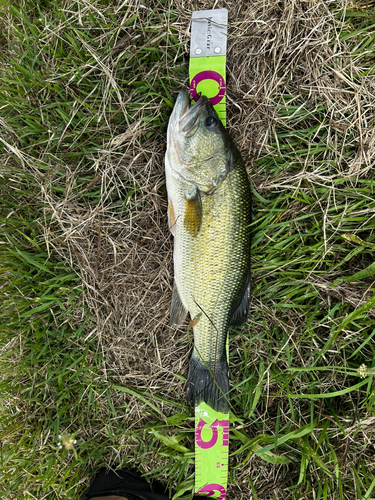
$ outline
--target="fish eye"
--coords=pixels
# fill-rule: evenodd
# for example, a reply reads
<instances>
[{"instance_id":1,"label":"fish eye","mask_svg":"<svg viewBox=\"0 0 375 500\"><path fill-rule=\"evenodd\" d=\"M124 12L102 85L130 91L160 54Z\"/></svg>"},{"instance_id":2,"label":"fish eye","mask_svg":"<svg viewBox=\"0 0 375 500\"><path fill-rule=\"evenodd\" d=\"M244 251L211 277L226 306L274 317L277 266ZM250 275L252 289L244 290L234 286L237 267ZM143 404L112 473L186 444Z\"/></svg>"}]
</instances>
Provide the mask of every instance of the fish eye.
<instances>
[{"instance_id":1,"label":"fish eye","mask_svg":"<svg viewBox=\"0 0 375 500\"><path fill-rule=\"evenodd\" d=\"M211 116L210 116L206 118L205 122L205 126L209 128L213 128L217 123L217 119L215 117Z\"/></svg>"}]
</instances>

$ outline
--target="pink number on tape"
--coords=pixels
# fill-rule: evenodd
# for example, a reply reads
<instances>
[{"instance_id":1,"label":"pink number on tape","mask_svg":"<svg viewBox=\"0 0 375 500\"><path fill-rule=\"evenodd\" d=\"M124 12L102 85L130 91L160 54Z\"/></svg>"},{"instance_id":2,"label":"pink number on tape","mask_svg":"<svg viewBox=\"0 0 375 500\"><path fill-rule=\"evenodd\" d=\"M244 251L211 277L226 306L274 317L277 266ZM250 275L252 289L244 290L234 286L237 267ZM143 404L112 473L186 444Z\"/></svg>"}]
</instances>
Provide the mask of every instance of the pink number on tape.
<instances>
[{"instance_id":1,"label":"pink number on tape","mask_svg":"<svg viewBox=\"0 0 375 500\"><path fill-rule=\"evenodd\" d=\"M212 431L212 438L208 441L203 441L202 436L202 430L205 425L209 425L200 417L195 433L196 442L199 447L203 449L207 449L212 448L216 444L218 437L218 427L223 427L223 439L222 446L228 446L229 442L229 420L219 420L217 419L209 426Z\"/></svg>"},{"instance_id":2,"label":"pink number on tape","mask_svg":"<svg viewBox=\"0 0 375 500\"><path fill-rule=\"evenodd\" d=\"M218 72L210 70L206 70L200 72L192 78L190 85L190 90L192 98L197 101L199 97L197 91L197 87L200 82L204 80L213 80L217 82L219 87L217 95L210 98L209 99L212 105L216 105L221 102L225 94L226 87L224 79Z\"/></svg>"},{"instance_id":3,"label":"pink number on tape","mask_svg":"<svg viewBox=\"0 0 375 500\"><path fill-rule=\"evenodd\" d=\"M220 495L217 500L221 500L224 499L226 495L226 491L224 487L222 485L218 484L208 484L201 488L196 494L201 496L210 497L214 496L218 491Z\"/></svg>"},{"instance_id":4,"label":"pink number on tape","mask_svg":"<svg viewBox=\"0 0 375 500\"><path fill-rule=\"evenodd\" d=\"M210 427L212 430L212 438L208 441L203 441L202 436L202 431L203 427L208 424L201 418L200 419L196 428L195 434L196 442L199 447L203 449L208 449L212 447L216 444L218 436L218 432L217 427L213 427L213 423Z\"/></svg>"}]
</instances>

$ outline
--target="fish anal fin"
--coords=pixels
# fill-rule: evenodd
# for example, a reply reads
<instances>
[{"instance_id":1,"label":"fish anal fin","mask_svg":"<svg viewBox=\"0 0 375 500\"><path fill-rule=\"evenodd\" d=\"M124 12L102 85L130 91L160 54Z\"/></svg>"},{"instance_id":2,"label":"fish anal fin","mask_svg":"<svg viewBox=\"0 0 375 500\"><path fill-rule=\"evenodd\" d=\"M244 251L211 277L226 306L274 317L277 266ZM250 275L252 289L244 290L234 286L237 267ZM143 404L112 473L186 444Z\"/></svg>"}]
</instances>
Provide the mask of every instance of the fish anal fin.
<instances>
[{"instance_id":1,"label":"fish anal fin","mask_svg":"<svg viewBox=\"0 0 375 500\"><path fill-rule=\"evenodd\" d=\"M196 189L192 195L186 195L185 199L185 203L184 226L185 228L191 236L196 237L198 234L201 226L202 220L202 207L200 195L198 190Z\"/></svg>"},{"instance_id":2,"label":"fish anal fin","mask_svg":"<svg viewBox=\"0 0 375 500\"><path fill-rule=\"evenodd\" d=\"M181 325L184 321L187 315L187 310L184 306L180 298L176 284L174 282L170 312L170 326L174 326L177 327Z\"/></svg>"},{"instance_id":3,"label":"fish anal fin","mask_svg":"<svg viewBox=\"0 0 375 500\"><path fill-rule=\"evenodd\" d=\"M249 312L251 295L251 277L249 272L247 276L246 283L242 297L239 303L237 303L233 311L230 323L233 326L238 326L244 323L246 320Z\"/></svg>"}]
</instances>

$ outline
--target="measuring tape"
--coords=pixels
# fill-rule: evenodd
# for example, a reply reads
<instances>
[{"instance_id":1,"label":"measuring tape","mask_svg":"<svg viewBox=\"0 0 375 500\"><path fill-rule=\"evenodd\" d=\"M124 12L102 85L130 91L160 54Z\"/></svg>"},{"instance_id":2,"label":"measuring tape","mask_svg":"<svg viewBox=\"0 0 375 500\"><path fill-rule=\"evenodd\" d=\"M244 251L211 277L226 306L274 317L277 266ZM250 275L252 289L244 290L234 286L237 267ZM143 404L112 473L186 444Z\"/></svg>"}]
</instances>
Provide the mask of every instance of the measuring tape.
<instances>
[{"instance_id":1,"label":"measuring tape","mask_svg":"<svg viewBox=\"0 0 375 500\"><path fill-rule=\"evenodd\" d=\"M226 495L228 471L229 428L229 414L225 414L214 410L203 401L199 406L195 407L195 493L198 495L220 499L224 499Z\"/></svg>"},{"instance_id":2,"label":"measuring tape","mask_svg":"<svg viewBox=\"0 0 375 500\"><path fill-rule=\"evenodd\" d=\"M193 99L198 100L200 93L208 97L215 109L224 126L226 125L226 90L225 79L228 13L227 9L216 9L212 10L196 11L192 14L189 74L190 80L190 91ZM229 414L222 413L214 410L203 401L199 406L195 406L195 494L197 495L219 499L224 499L226 495L228 475L229 425Z\"/></svg>"}]
</instances>

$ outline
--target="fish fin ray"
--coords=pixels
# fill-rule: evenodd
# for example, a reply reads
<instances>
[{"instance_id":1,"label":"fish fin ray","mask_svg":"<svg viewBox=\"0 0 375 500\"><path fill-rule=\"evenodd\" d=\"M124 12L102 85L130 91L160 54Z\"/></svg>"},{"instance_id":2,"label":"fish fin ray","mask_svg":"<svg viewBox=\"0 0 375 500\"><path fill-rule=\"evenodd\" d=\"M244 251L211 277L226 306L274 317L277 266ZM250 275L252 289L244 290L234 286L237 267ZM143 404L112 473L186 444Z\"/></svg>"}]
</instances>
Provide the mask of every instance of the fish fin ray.
<instances>
[{"instance_id":1,"label":"fish fin ray","mask_svg":"<svg viewBox=\"0 0 375 500\"><path fill-rule=\"evenodd\" d=\"M193 406L197 406L203 401L207 403L213 409L227 414L229 410L229 381L228 366L227 359L205 364L201 359L193 354L190 363L187 384L187 402ZM213 381L213 374L215 378Z\"/></svg>"},{"instance_id":2,"label":"fish fin ray","mask_svg":"<svg viewBox=\"0 0 375 500\"><path fill-rule=\"evenodd\" d=\"M173 326L177 327L181 325L184 321L187 315L187 310L184 306L179 295L176 283L174 283L170 312L170 326Z\"/></svg>"},{"instance_id":3,"label":"fish fin ray","mask_svg":"<svg viewBox=\"0 0 375 500\"><path fill-rule=\"evenodd\" d=\"M236 306L233 311L230 322L230 325L234 326L238 326L244 323L248 317L250 305L251 297L251 276L249 271L248 273L246 283L243 295L240 302Z\"/></svg>"}]
</instances>

